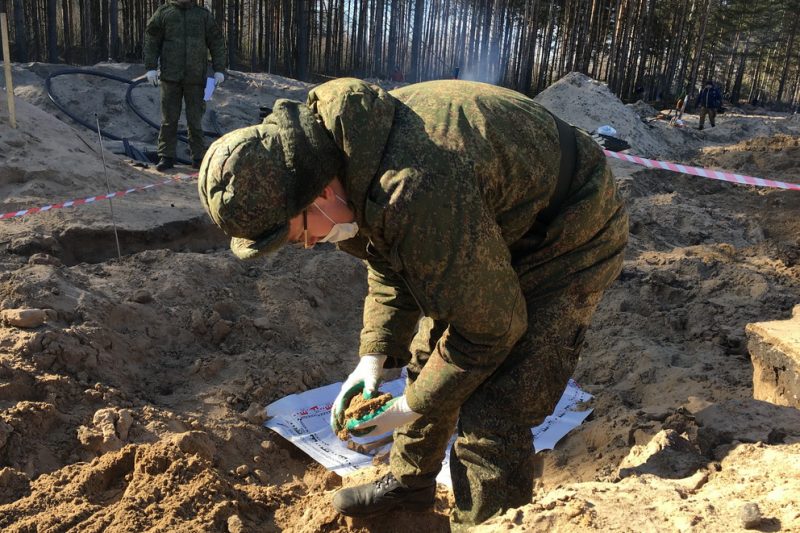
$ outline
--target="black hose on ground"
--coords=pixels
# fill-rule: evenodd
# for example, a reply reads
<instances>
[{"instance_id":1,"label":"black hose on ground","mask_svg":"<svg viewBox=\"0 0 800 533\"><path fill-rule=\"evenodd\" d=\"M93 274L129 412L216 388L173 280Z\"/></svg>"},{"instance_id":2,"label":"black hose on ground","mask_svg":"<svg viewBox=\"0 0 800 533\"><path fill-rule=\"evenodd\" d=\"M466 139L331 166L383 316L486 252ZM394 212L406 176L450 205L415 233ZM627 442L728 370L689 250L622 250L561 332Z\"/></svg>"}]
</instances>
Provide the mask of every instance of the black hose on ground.
<instances>
[{"instance_id":1,"label":"black hose on ground","mask_svg":"<svg viewBox=\"0 0 800 533\"><path fill-rule=\"evenodd\" d=\"M126 92L126 102L133 112L142 120L153 128L159 130L160 126L146 117L135 105L132 98L132 90L145 80L132 80L97 70L78 68L69 68L50 74L45 80L44 84L48 96L55 106L66 115L76 122L93 131L97 131L96 126L84 120L72 112L52 92L52 79L59 76L80 74L100 77L127 84L128 88ZM211 120L217 132L203 132L205 136L216 138L222 135L214 114ZM108 139L127 142L127 138L120 137L100 128L100 134ZM179 131L177 139L185 143L189 143L185 135L186 131ZM187 160L176 157L177 161L183 164L192 164Z\"/></svg>"},{"instance_id":2,"label":"black hose on ground","mask_svg":"<svg viewBox=\"0 0 800 533\"><path fill-rule=\"evenodd\" d=\"M96 127L73 113L52 93L52 79L59 76L73 74L81 74L94 75L127 84L132 83L128 79L98 71L93 71L77 68L73 68L50 74L45 80L44 84L48 96L55 106L74 121L93 131L97 131ZM101 129L100 131L101 135L111 140L122 141L123 138Z\"/></svg>"}]
</instances>

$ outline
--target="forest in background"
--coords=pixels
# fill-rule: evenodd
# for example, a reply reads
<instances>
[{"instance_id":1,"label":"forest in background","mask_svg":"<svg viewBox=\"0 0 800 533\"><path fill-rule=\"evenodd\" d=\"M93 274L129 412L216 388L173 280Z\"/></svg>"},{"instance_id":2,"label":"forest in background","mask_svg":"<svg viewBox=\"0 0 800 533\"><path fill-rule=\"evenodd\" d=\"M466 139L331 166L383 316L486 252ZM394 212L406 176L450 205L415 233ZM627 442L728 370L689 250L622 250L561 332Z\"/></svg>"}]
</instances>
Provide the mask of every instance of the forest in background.
<instances>
[{"instance_id":1,"label":"forest in background","mask_svg":"<svg viewBox=\"0 0 800 533\"><path fill-rule=\"evenodd\" d=\"M800 96L800 69L797 40L800 0L451 0L197 0L210 10L225 33L231 69L263 71L314 82L338 76L387 77L399 71L407 81L458 77L503 85L532 96L570 71L579 71L606 83L622 100L670 100L688 86L694 94L704 79L714 79L730 101L768 103L779 108L796 107ZM0 0L9 17L12 60L91 65L101 61L141 62L145 23L163 0Z\"/></svg>"}]
</instances>

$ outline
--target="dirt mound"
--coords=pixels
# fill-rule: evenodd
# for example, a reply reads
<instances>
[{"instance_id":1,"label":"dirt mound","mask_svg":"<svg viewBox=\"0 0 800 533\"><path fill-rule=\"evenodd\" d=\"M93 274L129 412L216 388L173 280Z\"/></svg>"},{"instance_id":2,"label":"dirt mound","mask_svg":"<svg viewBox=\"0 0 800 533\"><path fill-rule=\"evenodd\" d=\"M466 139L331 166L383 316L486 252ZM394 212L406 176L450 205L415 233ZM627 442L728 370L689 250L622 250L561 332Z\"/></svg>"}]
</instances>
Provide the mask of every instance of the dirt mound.
<instances>
[{"instance_id":1,"label":"dirt mound","mask_svg":"<svg viewBox=\"0 0 800 533\"><path fill-rule=\"evenodd\" d=\"M640 118L645 119L653 118L658 112L653 106L639 99L637 102L631 104L627 104L627 107L634 111Z\"/></svg>"},{"instance_id":2,"label":"dirt mound","mask_svg":"<svg viewBox=\"0 0 800 533\"><path fill-rule=\"evenodd\" d=\"M40 109L18 98L15 104L18 129L4 128L0 137L0 195L0 208L5 212L22 206L21 200L45 201L54 197L61 198L69 194L87 194L106 189L105 175L96 134L93 138L90 133L79 131ZM132 171L118 158L110 157L106 165L109 184L116 190L131 183ZM0 111L0 120L7 124L7 109L4 105Z\"/></svg>"},{"instance_id":3,"label":"dirt mound","mask_svg":"<svg viewBox=\"0 0 800 533\"><path fill-rule=\"evenodd\" d=\"M800 444L769 446L761 444L740 445L709 472L701 471L690 477L674 480L652 475L638 476L615 484L599 483L580 483L556 489L536 497L533 503L520 509L513 509L475 529L476 533L503 530L538 531L684 531L689 530L738 531L746 529L765 531L793 531L800 528L800 519L792 505L787 505L777 494L796 496L800 491ZM757 519L748 519L752 514L744 510L756 504L758 511ZM780 471L781 482L776 483L773 476Z\"/></svg>"},{"instance_id":4,"label":"dirt mound","mask_svg":"<svg viewBox=\"0 0 800 533\"><path fill-rule=\"evenodd\" d=\"M758 137L730 145L710 147L703 149L700 158L703 165L719 168L735 168L740 173L768 179L779 179L774 176L780 176L780 181L786 181L794 183L800 183L800 136L783 134L778 134L768 137Z\"/></svg>"},{"instance_id":5,"label":"dirt mound","mask_svg":"<svg viewBox=\"0 0 800 533\"><path fill-rule=\"evenodd\" d=\"M684 142L682 133L657 122L645 124L637 110L624 104L609 90L607 85L596 81L581 73L571 72L536 96L534 100L564 120L587 131L591 132L603 125L611 125L617 132L616 136L626 140L631 146L631 153L648 157L662 156L669 153Z\"/></svg>"}]
</instances>

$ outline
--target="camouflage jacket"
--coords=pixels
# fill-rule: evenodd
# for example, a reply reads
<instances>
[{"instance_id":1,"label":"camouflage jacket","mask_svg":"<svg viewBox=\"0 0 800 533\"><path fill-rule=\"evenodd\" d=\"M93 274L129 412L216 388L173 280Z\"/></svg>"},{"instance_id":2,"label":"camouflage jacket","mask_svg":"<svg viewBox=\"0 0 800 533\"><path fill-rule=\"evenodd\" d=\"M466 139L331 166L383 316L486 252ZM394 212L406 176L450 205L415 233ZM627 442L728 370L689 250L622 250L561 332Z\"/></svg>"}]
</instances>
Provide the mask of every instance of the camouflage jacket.
<instances>
[{"instance_id":1,"label":"camouflage jacket","mask_svg":"<svg viewBox=\"0 0 800 533\"><path fill-rule=\"evenodd\" d=\"M145 29L144 60L146 69L153 70L158 68L159 58L161 65L160 76L163 80L193 84L204 84L207 76L207 55L211 52L212 66L215 72L225 72L227 64L227 52L223 35L210 12L206 8L195 5L183 7L171 0L159 7L149 20Z\"/></svg>"},{"instance_id":2,"label":"camouflage jacket","mask_svg":"<svg viewBox=\"0 0 800 533\"><path fill-rule=\"evenodd\" d=\"M338 79L312 89L308 101L345 154L344 186L360 227L359 236L339 244L343 250L366 259L368 266L368 293L365 304L360 353L386 354L390 366L405 365L410 359L409 347L421 314L449 324L418 379L406 391L409 406L417 413L431 413L439 405L461 404L496 369L528 327L526 303L514 265L515 243L532 228L555 189L560 163L560 149L555 121L547 111L519 93L486 84L448 80L414 84L389 93L355 79ZM538 265L527 277L543 284L592 265L620 251L627 240L627 219L601 150L586 134L579 134L577 169L567 202L581 205L569 217L559 216L546 227L536 245L525 250L526 264ZM603 231L612 219L618 230Z\"/></svg>"}]
</instances>

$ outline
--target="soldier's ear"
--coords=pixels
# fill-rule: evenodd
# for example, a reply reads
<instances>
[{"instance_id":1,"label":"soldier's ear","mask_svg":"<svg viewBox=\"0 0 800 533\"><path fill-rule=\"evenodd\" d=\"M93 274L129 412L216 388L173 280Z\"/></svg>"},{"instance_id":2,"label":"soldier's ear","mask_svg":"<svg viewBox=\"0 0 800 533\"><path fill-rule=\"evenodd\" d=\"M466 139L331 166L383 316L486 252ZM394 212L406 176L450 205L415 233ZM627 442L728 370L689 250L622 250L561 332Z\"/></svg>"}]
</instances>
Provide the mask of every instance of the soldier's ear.
<instances>
[{"instance_id":1,"label":"soldier's ear","mask_svg":"<svg viewBox=\"0 0 800 533\"><path fill-rule=\"evenodd\" d=\"M326 200L332 200L335 196L335 192L330 182L323 189L318 196L320 198Z\"/></svg>"}]
</instances>

